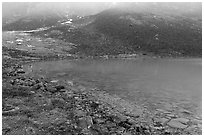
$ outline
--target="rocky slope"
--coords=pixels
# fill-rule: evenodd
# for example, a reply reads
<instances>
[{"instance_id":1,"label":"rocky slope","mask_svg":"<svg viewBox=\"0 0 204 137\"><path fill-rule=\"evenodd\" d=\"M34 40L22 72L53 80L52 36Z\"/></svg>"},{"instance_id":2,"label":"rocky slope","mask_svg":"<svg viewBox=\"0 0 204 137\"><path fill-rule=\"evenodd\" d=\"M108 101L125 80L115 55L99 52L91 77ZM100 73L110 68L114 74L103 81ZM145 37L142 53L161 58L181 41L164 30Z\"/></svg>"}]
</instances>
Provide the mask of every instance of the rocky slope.
<instances>
[{"instance_id":1,"label":"rocky slope","mask_svg":"<svg viewBox=\"0 0 204 137\"><path fill-rule=\"evenodd\" d=\"M24 2L20 3L18 2L14 2L10 3L4 2L2 8L2 22L3 30L26 30L37 29L43 27L48 27L54 25L56 25L59 21L74 18L96 14L101 11L105 9L108 7L107 3L100 3L88 2L90 3L84 2L76 2L78 3L72 2Z\"/></svg>"},{"instance_id":2,"label":"rocky slope","mask_svg":"<svg viewBox=\"0 0 204 137\"><path fill-rule=\"evenodd\" d=\"M75 14L67 16L67 12L57 12L54 10L50 10L50 12L35 14L31 14L16 21L3 26L3 30L30 30L44 27L44 29L35 33L37 35L44 37L50 37L73 43L77 46L70 52L74 53L94 56L107 55L130 54L138 52L148 54L146 53L155 54L161 56L192 56L201 57L202 45L202 29L201 24L202 21L200 3L189 4L191 3L160 3L122 3L94 15L82 17ZM188 8L189 12L184 9Z\"/></svg>"},{"instance_id":3,"label":"rocky slope","mask_svg":"<svg viewBox=\"0 0 204 137\"><path fill-rule=\"evenodd\" d=\"M112 55L143 52L141 53L149 53L158 55L163 56L194 56L201 57L202 45L201 21L185 17L186 16L166 15L162 15L146 13L137 13L124 11L116 8L113 8L102 12L96 15L82 18L75 20L69 24L58 25L47 30L35 34L48 37L58 38L65 41L74 43L78 46L71 52L76 53L90 55Z\"/></svg>"}]
</instances>

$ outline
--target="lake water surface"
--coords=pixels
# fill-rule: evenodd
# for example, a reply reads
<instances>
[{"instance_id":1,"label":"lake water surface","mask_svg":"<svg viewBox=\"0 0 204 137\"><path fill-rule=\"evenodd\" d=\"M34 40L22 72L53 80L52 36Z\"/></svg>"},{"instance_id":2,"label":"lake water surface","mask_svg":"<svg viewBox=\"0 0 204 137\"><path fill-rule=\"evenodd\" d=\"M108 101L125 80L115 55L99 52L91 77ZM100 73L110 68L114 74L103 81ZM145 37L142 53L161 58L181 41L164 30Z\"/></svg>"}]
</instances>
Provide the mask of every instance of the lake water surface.
<instances>
[{"instance_id":1,"label":"lake water surface","mask_svg":"<svg viewBox=\"0 0 204 137\"><path fill-rule=\"evenodd\" d=\"M71 60L54 61L40 62L32 63L32 68L33 72L39 74L46 75L55 79L66 79L75 81L79 82L84 85L89 86L96 87L113 95L115 94L128 101L135 102L140 105L148 108L152 110L160 108L178 111L178 110L185 109L194 113L199 116L201 115L202 105L202 59L107 59L84 59L82 60ZM28 65L24 67L29 71L29 67Z\"/></svg>"}]
</instances>

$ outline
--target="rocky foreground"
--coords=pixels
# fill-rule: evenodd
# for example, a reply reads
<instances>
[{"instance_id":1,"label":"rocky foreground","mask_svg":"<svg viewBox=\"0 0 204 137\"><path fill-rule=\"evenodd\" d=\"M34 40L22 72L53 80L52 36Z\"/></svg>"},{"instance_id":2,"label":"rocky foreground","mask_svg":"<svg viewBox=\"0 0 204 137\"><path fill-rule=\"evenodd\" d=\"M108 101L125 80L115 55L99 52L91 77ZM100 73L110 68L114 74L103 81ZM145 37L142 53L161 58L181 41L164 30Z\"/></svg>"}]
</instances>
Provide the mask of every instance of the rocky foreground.
<instances>
[{"instance_id":1,"label":"rocky foreground","mask_svg":"<svg viewBox=\"0 0 204 137\"><path fill-rule=\"evenodd\" d=\"M202 134L201 127L202 127L201 118L194 119L190 119L174 115L164 110L156 110L155 114L149 112L146 108L138 106L137 105L126 101L116 96L112 96L103 91L93 88L85 87L73 81L52 79L41 76L30 76L23 69L22 65L28 62L39 60L52 59L61 59L55 53L49 55L33 53L11 48L7 46L3 48L3 57L2 76L3 80L2 85L2 131L3 135L58 135L56 134L65 135L141 135L139 134L148 135L190 134ZM191 112L185 111L186 115Z\"/></svg>"},{"instance_id":2,"label":"rocky foreground","mask_svg":"<svg viewBox=\"0 0 204 137\"><path fill-rule=\"evenodd\" d=\"M12 77L3 82L3 91L2 126L3 134L17 135L22 134L33 135L31 134L40 135L57 134L64 135L70 134L74 135L87 134L101 135L112 134L120 135L123 134L128 135L147 134L190 134L184 130L188 127L189 120L184 118L177 118L170 120L164 118L154 117L152 122L147 116L148 112L144 109L126 102L120 98L111 96L96 89L87 89L84 87L69 81L62 81L46 79L47 78L27 77L24 73L26 72L18 65L12 67L11 71L7 75ZM171 121L167 124L175 128L170 128L166 125L168 121Z\"/></svg>"}]
</instances>

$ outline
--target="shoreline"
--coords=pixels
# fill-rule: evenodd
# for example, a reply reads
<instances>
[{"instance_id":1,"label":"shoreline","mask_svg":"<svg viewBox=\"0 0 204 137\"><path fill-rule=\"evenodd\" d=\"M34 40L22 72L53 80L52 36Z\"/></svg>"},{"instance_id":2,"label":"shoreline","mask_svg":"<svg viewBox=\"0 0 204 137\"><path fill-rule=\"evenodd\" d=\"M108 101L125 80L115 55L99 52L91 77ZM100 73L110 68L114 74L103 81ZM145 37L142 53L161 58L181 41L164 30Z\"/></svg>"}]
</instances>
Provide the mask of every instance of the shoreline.
<instances>
[{"instance_id":1,"label":"shoreline","mask_svg":"<svg viewBox=\"0 0 204 137\"><path fill-rule=\"evenodd\" d=\"M124 100L117 96L113 96L99 89L92 87L85 87L76 82L70 81L62 81L35 76L31 77L26 74L22 67L23 64L31 63L37 61L57 60L68 59L72 60L73 58L67 57L65 53L60 57L53 52L53 56L34 53L30 56L29 51L24 52L7 47L2 50L2 97L3 103L2 112L2 133L5 135L18 135L22 134L33 135L47 135L51 134L70 135L145 135L192 134L202 134L200 127L200 118L198 118L196 126L186 119L182 119L185 124L180 123L177 121L176 126L180 126L181 128L168 126L167 124L171 119L165 119L155 114L150 113L147 109L132 103ZM158 114L166 113L164 111ZM81 59L80 57L74 59ZM40 58L37 60L33 58Z\"/></svg>"},{"instance_id":2,"label":"shoreline","mask_svg":"<svg viewBox=\"0 0 204 137\"><path fill-rule=\"evenodd\" d=\"M3 85L3 104L6 104L3 113L3 134L73 134L103 134L101 135L109 134L137 135L143 134L147 135L186 134L192 134L195 132L189 131L189 127L184 125L182 128L172 128L166 125L169 120L160 118L158 126L156 121L152 120L152 114L146 109L126 101L117 96L110 95L104 91L100 91L99 89L90 89L89 87L85 87L77 83L73 83L72 81L55 81L52 79L25 76L21 65L17 65L12 68L16 70L11 69L11 73L18 74L15 76L10 75L9 79L4 79ZM24 127L17 127L18 132L13 131L17 125L12 125L10 122L11 118L17 122L27 119L31 124L26 125L26 129L21 129ZM52 123L59 122L54 120L56 120L55 113L57 113L57 117L62 116L60 119L62 123L56 123L52 133L48 130ZM35 109L39 110L40 109L45 116L43 121L38 119L42 116L36 115ZM63 123L66 130L67 131L59 131L58 126ZM64 111L65 107L58 104L67 104L72 110ZM33 108L29 105L34 102L40 102ZM65 120L64 117L67 117L67 111L73 116ZM28 98L33 98L34 96L35 100L31 99L31 101L22 101ZM77 106L69 106L68 104L74 103ZM88 106L84 106L84 102L88 102ZM73 130L68 132L67 126ZM69 126L65 124L68 119L69 121ZM47 115L53 115L53 119L49 117ZM44 128L44 131L39 130L39 128ZM7 93L14 90L15 93ZM55 87L62 87L59 90ZM199 135L202 132L196 131ZM8 96L5 102L5 96ZM72 101L68 103L67 99ZM16 120L20 115L20 119ZM102 125L104 129L100 129ZM8 101L10 104L5 103ZM13 94L15 96L10 97ZM18 98L16 103L16 97ZM6 127L10 125L12 127ZM24 104L22 109L22 104ZM21 61L24 63L28 63Z\"/></svg>"}]
</instances>

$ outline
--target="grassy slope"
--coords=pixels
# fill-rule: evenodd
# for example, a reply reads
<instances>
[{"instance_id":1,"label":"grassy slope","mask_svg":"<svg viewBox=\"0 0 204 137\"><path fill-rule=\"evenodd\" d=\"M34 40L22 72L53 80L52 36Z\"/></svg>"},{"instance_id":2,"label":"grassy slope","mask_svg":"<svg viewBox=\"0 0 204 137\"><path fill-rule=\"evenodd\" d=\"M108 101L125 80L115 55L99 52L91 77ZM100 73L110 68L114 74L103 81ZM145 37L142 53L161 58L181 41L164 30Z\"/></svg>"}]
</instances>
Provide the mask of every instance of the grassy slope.
<instances>
[{"instance_id":1,"label":"grassy slope","mask_svg":"<svg viewBox=\"0 0 204 137\"><path fill-rule=\"evenodd\" d=\"M39 35L44 37L48 37L57 38L65 41L70 42L75 44L77 48L72 49L71 53L77 53L79 54L96 56L101 55L113 55L130 53L145 52L149 52L157 55L168 56L202 56L202 43L201 22L198 20L192 20L183 16L167 16L157 15L146 13L140 13L126 12L115 9L110 9L93 16L91 16L74 21L72 25L60 25L58 22L58 25L47 30L35 33L34 35ZM20 20L3 28L3 30L25 30L34 29L40 27L56 25L56 23L59 18L51 18L47 17L44 21L39 21L35 18L30 22L25 22L22 20Z\"/></svg>"},{"instance_id":2,"label":"grassy slope","mask_svg":"<svg viewBox=\"0 0 204 137\"><path fill-rule=\"evenodd\" d=\"M77 21L72 24L72 26L66 25L55 27L43 32L41 32L41 36L45 34L45 33L52 37L57 37L66 41L74 43L77 45L77 49L72 50L72 52L77 53L88 55L112 55L128 53L147 52L153 53L157 55L172 56L201 56L202 47L201 28L200 21L191 20L183 17L171 16L160 16L152 14L130 13L119 11L115 10L107 10L95 16L90 17L90 19L82 19ZM61 35L53 35L53 30L57 30L63 33ZM71 27L76 26L73 28Z\"/></svg>"},{"instance_id":3,"label":"grassy slope","mask_svg":"<svg viewBox=\"0 0 204 137\"><path fill-rule=\"evenodd\" d=\"M192 56L201 55L201 40L202 42L201 33L201 26L198 25L197 22L183 18L170 17L173 19L169 19L149 14L133 14L122 12L117 11L107 11L103 13L99 14L92 26L94 26L97 31L115 39L120 39L127 46L134 51L140 50L149 52L153 52L157 54L165 53L168 54L175 54L178 52L185 56ZM143 22L140 25L137 21Z\"/></svg>"}]
</instances>

